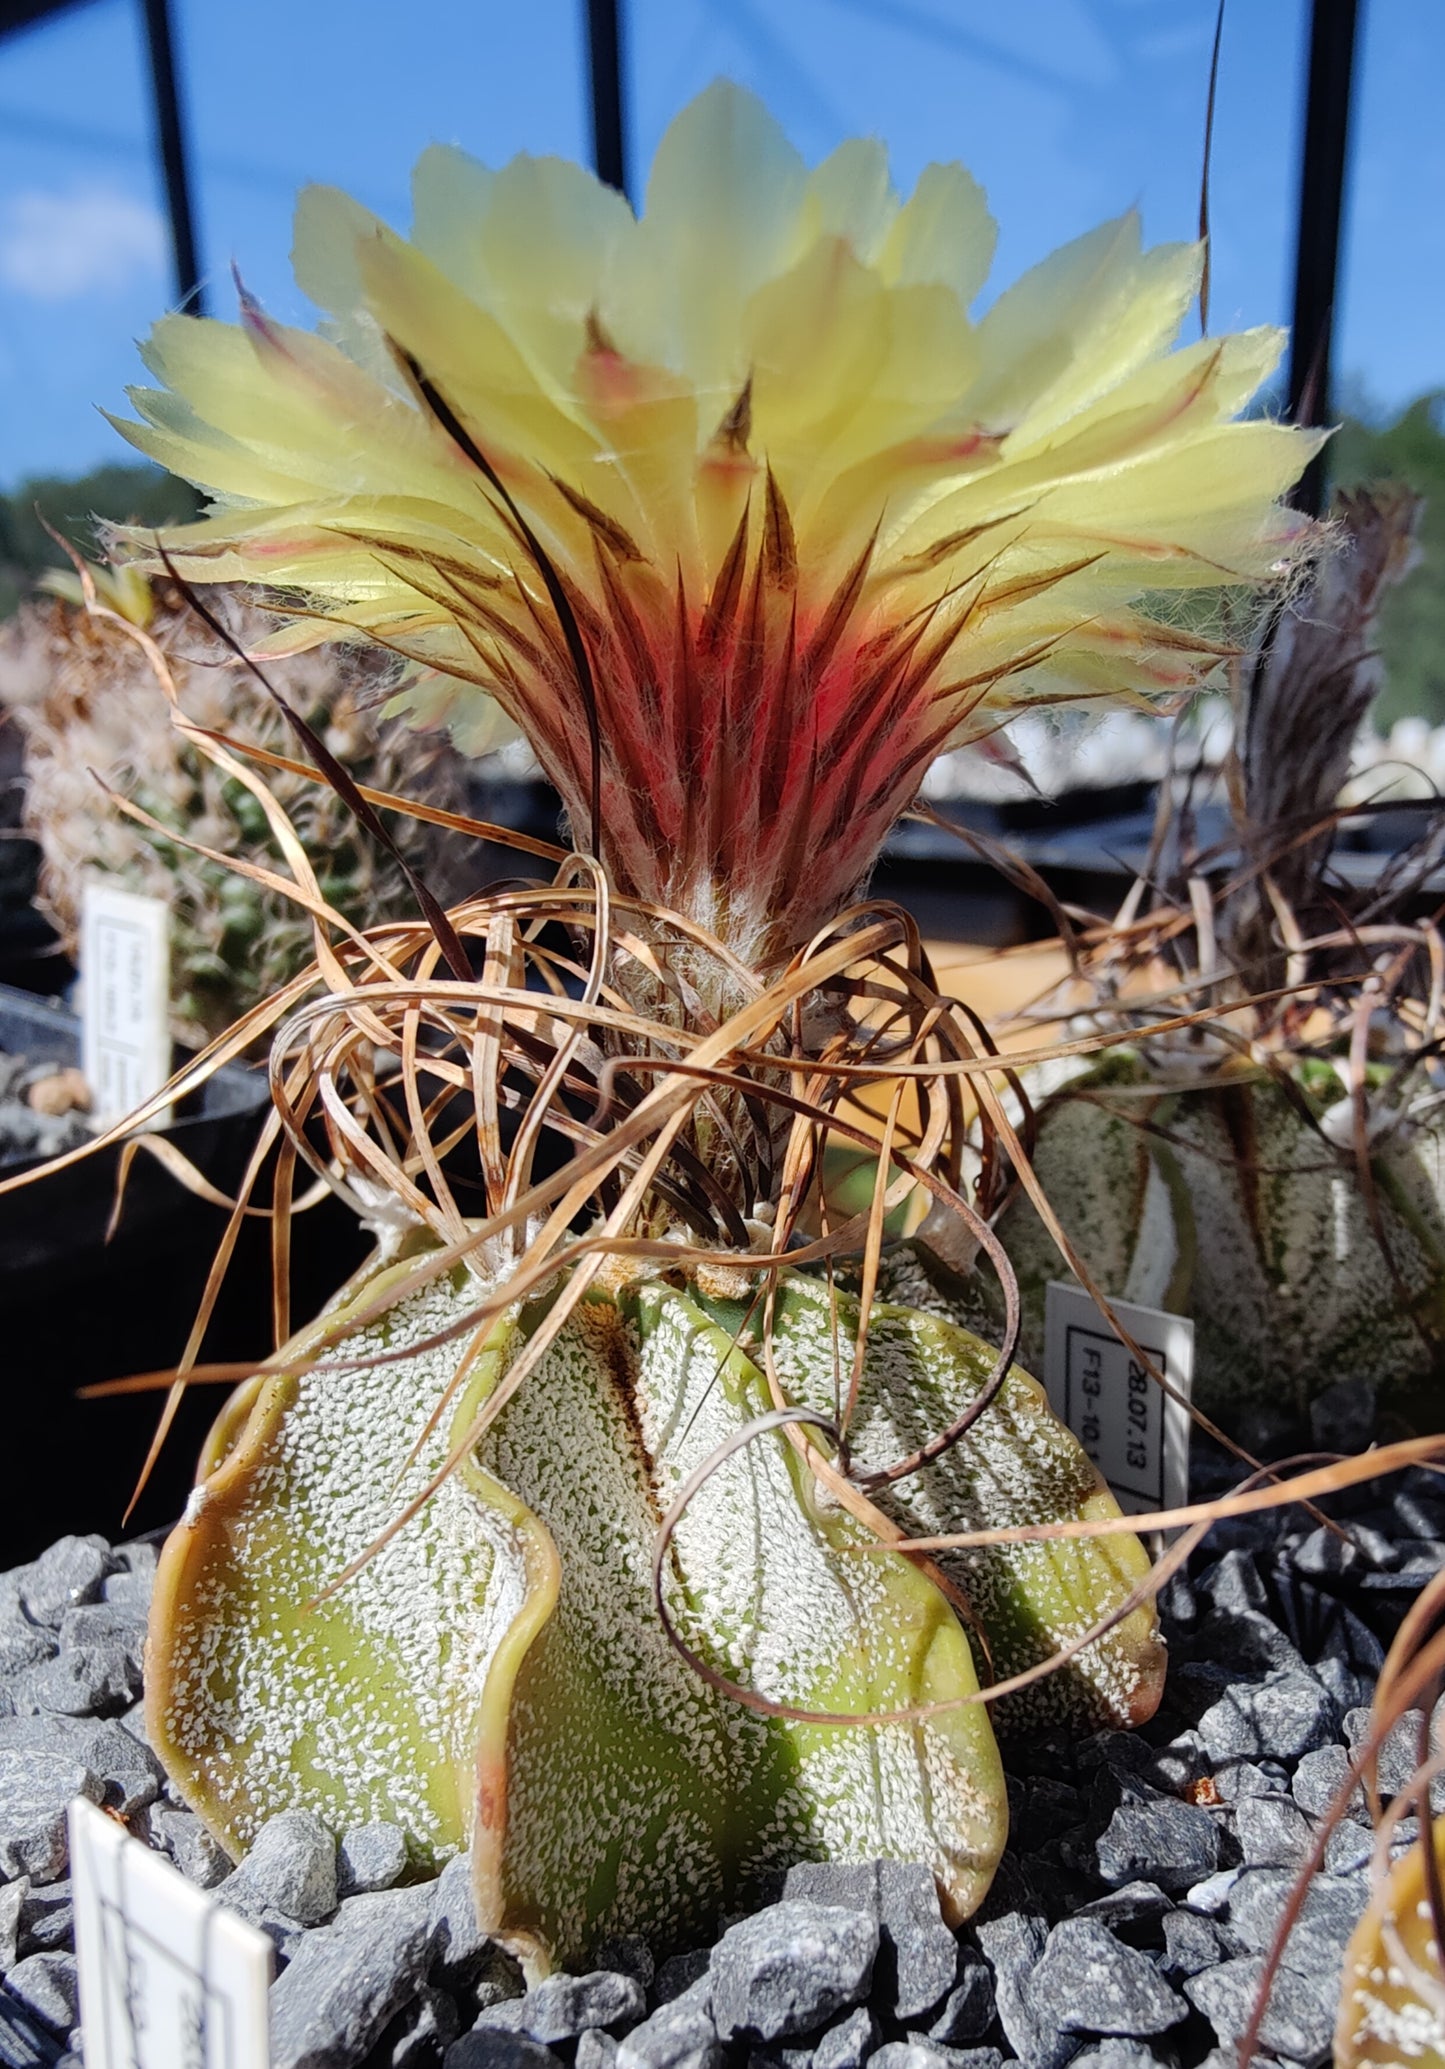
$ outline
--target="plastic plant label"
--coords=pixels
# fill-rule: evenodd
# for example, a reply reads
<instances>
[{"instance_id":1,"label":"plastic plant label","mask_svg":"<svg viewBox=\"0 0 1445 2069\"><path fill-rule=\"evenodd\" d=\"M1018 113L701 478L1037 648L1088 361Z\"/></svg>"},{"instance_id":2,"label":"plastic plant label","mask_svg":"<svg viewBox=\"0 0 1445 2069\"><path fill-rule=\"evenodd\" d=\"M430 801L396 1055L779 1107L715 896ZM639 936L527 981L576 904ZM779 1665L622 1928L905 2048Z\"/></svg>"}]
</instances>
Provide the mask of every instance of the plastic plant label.
<instances>
[{"instance_id":1,"label":"plastic plant label","mask_svg":"<svg viewBox=\"0 0 1445 2069\"><path fill-rule=\"evenodd\" d=\"M122 1825L84 1798L70 1805L69 1826L81 2014L86 2069L269 2069L268 1994L272 1969L271 1940L186 1880L170 1863L129 1836Z\"/></svg>"},{"instance_id":2,"label":"plastic plant label","mask_svg":"<svg viewBox=\"0 0 1445 2069\"><path fill-rule=\"evenodd\" d=\"M1088 1292L1076 1285L1049 1282L1046 1301L1045 1384L1050 1403L1098 1467L1125 1512L1136 1514L1178 1506L1187 1499L1190 1423L1187 1406L1192 1387L1194 1331L1189 1319L1122 1301L1111 1303L1123 1326L1174 1387L1179 1399L1166 1394L1116 1335Z\"/></svg>"},{"instance_id":3,"label":"plastic plant label","mask_svg":"<svg viewBox=\"0 0 1445 2069\"><path fill-rule=\"evenodd\" d=\"M123 890L96 880L83 887L81 974L82 1066L101 1122L119 1120L159 1089L170 1075L169 988L169 913L165 901Z\"/></svg>"}]
</instances>

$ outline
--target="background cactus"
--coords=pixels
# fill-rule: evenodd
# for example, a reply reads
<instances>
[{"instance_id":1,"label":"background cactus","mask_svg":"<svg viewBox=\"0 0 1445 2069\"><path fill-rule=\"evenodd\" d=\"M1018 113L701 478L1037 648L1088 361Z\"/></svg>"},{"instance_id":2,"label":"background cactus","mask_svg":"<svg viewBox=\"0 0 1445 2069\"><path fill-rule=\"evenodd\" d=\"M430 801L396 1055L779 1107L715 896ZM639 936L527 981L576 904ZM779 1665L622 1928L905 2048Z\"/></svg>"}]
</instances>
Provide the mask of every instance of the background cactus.
<instances>
[{"instance_id":1,"label":"background cactus","mask_svg":"<svg viewBox=\"0 0 1445 2069\"><path fill-rule=\"evenodd\" d=\"M1178 1013L1203 1012L1205 1024L1113 1050L1040 1098L1031 1159L1040 1184L1077 1253L1106 1294L1191 1315L1196 1325L1195 1403L1233 1427L1249 1416L1301 1418L1313 1394L1345 1376L1366 1378L1429 1418L1445 1337L1445 1139L1441 1118L1435 925L1410 920L1410 902L1436 859L1437 832L1383 869L1380 881L1356 892L1331 878L1329 864L1353 739L1383 683L1373 628L1383 594L1409 569L1419 500L1401 489L1340 499L1336 548L1313 585L1285 608L1243 670L1229 785L1237 854L1196 857L1178 820L1160 827L1152 875L1165 889L1138 888L1120 925L1085 938L1070 986L1038 1014L1079 1013L1078 1031L1129 1031ZM1069 1272L1034 1203L1015 1185L996 1224L1021 1281L1024 1355L1042 1356L1046 1283ZM995 1296L984 1276L957 1289L961 1312L984 1326Z\"/></svg>"},{"instance_id":2,"label":"background cactus","mask_svg":"<svg viewBox=\"0 0 1445 2069\"><path fill-rule=\"evenodd\" d=\"M78 952L83 885L93 874L163 899L171 906L172 1032L183 1044L205 1043L312 959L312 925L291 900L106 807L97 774L170 830L220 852L276 866L278 858L261 806L243 786L212 765L173 725L145 652L113 618L86 612L75 583L55 578L60 597L30 602L0 630L0 701L25 735L25 826L42 855L39 901L72 959ZM379 717L390 670L376 655L342 648L277 663L276 684L360 782L423 802L447 803L455 782L456 760L442 739ZM100 570L104 604L145 629L159 643L175 676L184 710L196 723L291 757L296 745L282 716L167 581ZM371 922L414 909L402 872L325 783L275 770L269 780L315 865L330 906L352 923ZM226 626L244 643L255 643L273 628L265 614L236 595L216 600ZM436 835L393 813L392 831L411 860L434 870L440 858Z\"/></svg>"}]
</instances>

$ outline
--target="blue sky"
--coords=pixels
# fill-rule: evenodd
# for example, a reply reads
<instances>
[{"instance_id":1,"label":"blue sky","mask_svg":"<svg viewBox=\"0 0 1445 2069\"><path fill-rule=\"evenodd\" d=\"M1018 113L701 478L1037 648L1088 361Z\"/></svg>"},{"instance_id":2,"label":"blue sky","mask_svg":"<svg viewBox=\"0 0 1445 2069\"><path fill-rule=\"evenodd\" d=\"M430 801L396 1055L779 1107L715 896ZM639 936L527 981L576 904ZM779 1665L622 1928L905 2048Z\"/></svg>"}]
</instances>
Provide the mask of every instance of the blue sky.
<instances>
[{"instance_id":1,"label":"blue sky","mask_svg":"<svg viewBox=\"0 0 1445 2069\"><path fill-rule=\"evenodd\" d=\"M734 75L760 92L810 159L853 132L882 135L905 188L932 158L962 158L985 183L1001 228L996 285L1101 217L1138 203L1150 240L1192 235L1214 0L625 0L634 188L670 115L716 74ZM231 314L230 263L279 316L310 320L287 266L291 198L306 179L332 180L404 226L410 164L430 140L456 141L490 163L523 149L587 156L581 0L345 0L175 0L199 190L199 235L214 310ZM96 407L122 408L125 383L141 377L133 346L171 296L170 266L153 165L138 0L93 0L55 22L0 43L0 487L37 472L77 470L127 453ZM1445 65L1445 7L1413 0L1367 0L1337 364L1345 389L1389 411L1445 379L1445 155L1437 102ZM1306 0L1230 0L1221 74L1214 176L1214 328L1288 318Z\"/></svg>"}]
</instances>

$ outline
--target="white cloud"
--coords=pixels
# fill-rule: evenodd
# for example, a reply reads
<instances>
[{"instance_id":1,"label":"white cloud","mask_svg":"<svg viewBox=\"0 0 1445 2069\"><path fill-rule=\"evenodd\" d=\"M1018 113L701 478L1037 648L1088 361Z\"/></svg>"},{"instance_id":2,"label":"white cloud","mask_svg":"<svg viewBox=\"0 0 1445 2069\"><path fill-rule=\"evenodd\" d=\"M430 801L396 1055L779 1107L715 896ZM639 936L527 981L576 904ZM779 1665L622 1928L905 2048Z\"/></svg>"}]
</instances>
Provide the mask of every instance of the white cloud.
<instances>
[{"instance_id":1,"label":"white cloud","mask_svg":"<svg viewBox=\"0 0 1445 2069\"><path fill-rule=\"evenodd\" d=\"M94 184L63 192L23 191L0 202L0 281L22 294L41 301L63 301L92 292L121 289L138 276L156 274L164 267L168 242L165 222L155 207L115 187Z\"/></svg>"}]
</instances>

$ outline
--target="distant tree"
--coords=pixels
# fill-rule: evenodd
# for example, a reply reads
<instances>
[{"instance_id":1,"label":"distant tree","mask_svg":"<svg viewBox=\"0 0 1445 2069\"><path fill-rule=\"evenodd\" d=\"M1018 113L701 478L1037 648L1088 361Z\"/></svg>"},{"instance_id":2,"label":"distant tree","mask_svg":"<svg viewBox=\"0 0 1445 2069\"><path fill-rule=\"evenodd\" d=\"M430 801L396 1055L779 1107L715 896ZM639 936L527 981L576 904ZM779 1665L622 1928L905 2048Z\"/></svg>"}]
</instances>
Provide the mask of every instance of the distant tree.
<instances>
[{"instance_id":1,"label":"distant tree","mask_svg":"<svg viewBox=\"0 0 1445 2069\"><path fill-rule=\"evenodd\" d=\"M1387 685L1376 716L1385 730L1400 716L1419 714L1434 724L1445 723L1445 388L1416 399L1393 423L1381 425L1360 416L1347 416L1330 447L1332 476L1337 486L1352 487L1388 479L1403 480L1426 497L1420 532L1421 564L1405 583L1387 596L1381 616L1381 640L1387 668Z\"/></svg>"},{"instance_id":2,"label":"distant tree","mask_svg":"<svg viewBox=\"0 0 1445 2069\"><path fill-rule=\"evenodd\" d=\"M75 478L41 477L25 481L8 496L0 496L0 618L9 615L45 568L67 565L65 555L45 531L45 522L87 555L95 556L97 522L110 521L157 525L187 520L199 513L200 499L190 486L149 464L115 464Z\"/></svg>"}]
</instances>

